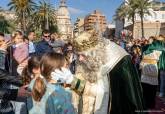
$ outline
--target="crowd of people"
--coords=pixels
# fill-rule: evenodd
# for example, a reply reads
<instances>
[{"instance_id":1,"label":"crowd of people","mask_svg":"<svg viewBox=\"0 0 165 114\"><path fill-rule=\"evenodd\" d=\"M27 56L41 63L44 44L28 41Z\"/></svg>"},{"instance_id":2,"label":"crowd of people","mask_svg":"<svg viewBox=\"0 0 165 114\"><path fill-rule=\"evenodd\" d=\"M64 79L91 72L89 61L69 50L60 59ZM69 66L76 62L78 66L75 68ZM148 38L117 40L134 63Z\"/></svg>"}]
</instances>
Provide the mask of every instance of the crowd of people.
<instances>
[{"instance_id":1,"label":"crowd of people","mask_svg":"<svg viewBox=\"0 0 165 114\"><path fill-rule=\"evenodd\" d=\"M29 97L27 104L29 113L32 114L41 114L45 111L50 111L46 114L53 114L57 113L62 114L66 113L69 114L74 114L75 112L71 103L70 93L65 91L61 86L58 86L58 84L64 84L68 87L73 79L73 75L75 72L75 62L77 58L77 54L74 51L73 47L71 43L67 43L59 38L59 36L56 32L51 34L48 30L44 30L41 37L41 41L35 42L36 36L34 31L30 31L26 37L21 31L17 31L12 34L10 40L6 40L4 34L0 32L0 64L1 76L3 80L1 80L1 85L3 93L0 95L2 99L1 110L7 106L3 104L4 101L15 100L19 97L27 97L32 95L31 100ZM60 105L55 108L48 108L48 110L45 110L45 106L46 102L50 102L47 103L48 107L55 107L51 104ZM17 87L22 86L18 89L10 89L10 83ZM42 102L38 105L34 104L38 102ZM56 92L56 97L51 97L55 94ZM39 113L37 109L42 109ZM8 91L6 90L6 86L8 86ZM8 106L10 108L10 102ZM13 113L9 111L9 114ZM52 103L52 98L54 100Z\"/></svg>"},{"instance_id":2,"label":"crowd of people","mask_svg":"<svg viewBox=\"0 0 165 114\"><path fill-rule=\"evenodd\" d=\"M143 94L147 109L154 109L155 105L156 96L157 92L159 93L159 97L164 98L165 96L165 61L164 63L165 57L165 36L161 35L160 35L156 37L152 36L147 39L132 39L128 41L122 40L117 40L116 43L126 50L131 56L132 57L132 61L134 65L138 71L140 77L143 90ZM149 69L146 68L147 64L149 67ZM152 67L151 65L152 63Z\"/></svg>"},{"instance_id":3,"label":"crowd of people","mask_svg":"<svg viewBox=\"0 0 165 114\"><path fill-rule=\"evenodd\" d=\"M158 37L151 37L147 40L140 40L138 39L127 41L122 40L114 41L128 52L124 52L119 46L106 40L99 39L101 43L99 44L95 34L90 35L94 41L89 40L80 44L85 46L77 49L81 49L82 53L77 51L72 43L63 41L57 33L50 33L49 30L43 30L40 41L36 41L36 35L34 31L29 31L26 37L21 31L17 31L12 34L10 39L5 39L5 34L0 33L0 89L0 113L9 114L16 114L10 101L11 100L16 101L21 98L24 105L19 110L24 109L24 112L18 112L24 114L87 114L95 113L96 114L106 114L110 112L113 114L124 114L128 112L131 114L139 112L139 114L144 114L143 110L153 109L155 105L155 100L157 89L160 81L160 97L165 97L165 43L165 37L161 35ZM84 72L84 79L76 74L76 70L79 73ZM88 45L98 46L98 50L91 47ZM83 37L90 36L86 32ZM141 78L141 85L139 82L139 78ZM85 52L89 47L90 51ZM143 92L141 90L141 86L142 84ZM79 68L77 64L80 64ZM80 37L80 42L82 37ZM136 69L138 73L137 75Z\"/></svg>"}]
</instances>

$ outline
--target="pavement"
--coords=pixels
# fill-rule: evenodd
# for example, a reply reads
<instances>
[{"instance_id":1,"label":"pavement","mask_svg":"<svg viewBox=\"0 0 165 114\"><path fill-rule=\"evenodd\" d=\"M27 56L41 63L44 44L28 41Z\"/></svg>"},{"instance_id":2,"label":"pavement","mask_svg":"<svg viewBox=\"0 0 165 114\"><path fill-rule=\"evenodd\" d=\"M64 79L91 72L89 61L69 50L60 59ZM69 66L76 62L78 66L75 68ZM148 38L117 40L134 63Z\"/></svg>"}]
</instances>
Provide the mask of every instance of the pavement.
<instances>
[{"instance_id":1,"label":"pavement","mask_svg":"<svg viewBox=\"0 0 165 114\"><path fill-rule=\"evenodd\" d=\"M165 114L165 98L161 98L157 96L156 100L156 104L155 109L149 110L149 112L148 110L149 114Z\"/></svg>"}]
</instances>

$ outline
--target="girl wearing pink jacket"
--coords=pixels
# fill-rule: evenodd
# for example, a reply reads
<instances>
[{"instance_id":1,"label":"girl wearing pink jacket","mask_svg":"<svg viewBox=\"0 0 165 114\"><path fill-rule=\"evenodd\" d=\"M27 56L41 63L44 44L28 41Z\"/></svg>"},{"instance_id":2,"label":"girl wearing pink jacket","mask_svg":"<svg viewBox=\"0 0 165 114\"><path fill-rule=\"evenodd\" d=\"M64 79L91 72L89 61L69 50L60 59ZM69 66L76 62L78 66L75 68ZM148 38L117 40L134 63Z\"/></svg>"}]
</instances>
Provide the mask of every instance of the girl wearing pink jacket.
<instances>
[{"instance_id":1,"label":"girl wearing pink jacket","mask_svg":"<svg viewBox=\"0 0 165 114\"><path fill-rule=\"evenodd\" d=\"M14 46L13 44L13 57L16 61L18 64L17 71L20 76L21 74L23 69L27 64L28 59L29 55L28 50L28 44L24 42L23 37L22 35L18 34L16 34L13 38L13 40L15 44Z\"/></svg>"}]
</instances>

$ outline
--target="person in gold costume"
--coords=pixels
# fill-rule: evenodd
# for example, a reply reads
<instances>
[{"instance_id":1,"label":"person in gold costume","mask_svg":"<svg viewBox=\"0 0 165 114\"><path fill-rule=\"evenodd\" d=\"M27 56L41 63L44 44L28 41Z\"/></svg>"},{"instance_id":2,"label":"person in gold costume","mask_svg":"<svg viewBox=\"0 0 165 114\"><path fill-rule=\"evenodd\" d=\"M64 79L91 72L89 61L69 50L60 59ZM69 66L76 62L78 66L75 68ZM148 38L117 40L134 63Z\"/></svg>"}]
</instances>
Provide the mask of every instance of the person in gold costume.
<instances>
[{"instance_id":1,"label":"person in gold costume","mask_svg":"<svg viewBox=\"0 0 165 114\"><path fill-rule=\"evenodd\" d=\"M71 84L71 88L73 88L81 94L82 102L79 113L84 114L144 114L144 109L142 91L138 74L133 64L132 64L130 55L123 49L114 43L105 38L101 37L94 31L84 32L73 41L75 47L80 55L81 60L77 64L77 69L75 74L75 78ZM74 97L78 101L78 100Z\"/></svg>"}]
</instances>

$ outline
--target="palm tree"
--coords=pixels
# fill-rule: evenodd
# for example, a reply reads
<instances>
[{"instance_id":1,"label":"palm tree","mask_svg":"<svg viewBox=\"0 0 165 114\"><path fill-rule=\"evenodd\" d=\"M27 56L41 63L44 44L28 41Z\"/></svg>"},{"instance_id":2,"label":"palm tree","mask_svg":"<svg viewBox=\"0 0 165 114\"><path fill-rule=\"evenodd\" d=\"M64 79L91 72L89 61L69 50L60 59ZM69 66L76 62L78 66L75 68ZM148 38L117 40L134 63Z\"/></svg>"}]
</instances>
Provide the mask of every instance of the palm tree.
<instances>
[{"instance_id":1,"label":"palm tree","mask_svg":"<svg viewBox=\"0 0 165 114\"><path fill-rule=\"evenodd\" d=\"M137 7L136 0L128 0L126 1L127 7L126 11L128 19L128 20L132 20L132 37L134 33L135 16L137 9Z\"/></svg>"},{"instance_id":2,"label":"palm tree","mask_svg":"<svg viewBox=\"0 0 165 114\"><path fill-rule=\"evenodd\" d=\"M34 4L33 0L11 0L9 4L8 5L10 8L10 10L14 10L18 16L18 19L21 23L21 28L25 33L26 29L26 20L29 16L32 11L33 11L35 7L35 2Z\"/></svg>"},{"instance_id":3,"label":"palm tree","mask_svg":"<svg viewBox=\"0 0 165 114\"><path fill-rule=\"evenodd\" d=\"M142 38L144 38L144 19L143 21L144 17L145 14L150 15L149 8L151 7L151 3L150 0L136 0L137 12L140 16L141 20L141 28L142 34Z\"/></svg>"},{"instance_id":4,"label":"palm tree","mask_svg":"<svg viewBox=\"0 0 165 114\"><path fill-rule=\"evenodd\" d=\"M36 10L32 15L33 20L32 18L32 20L36 23L32 24L36 26L36 28L41 29L39 28L44 29L48 29L47 25L48 27L49 25L49 27L53 25L54 24L56 24L56 18L55 11L50 4L48 4L43 0L44 1L39 1L39 3L37 7L36 6ZM48 17L48 21L47 19Z\"/></svg>"},{"instance_id":5,"label":"palm tree","mask_svg":"<svg viewBox=\"0 0 165 114\"><path fill-rule=\"evenodd\" d=\"M4 16L0 15L0 31L4 33L10 33L9 29L10 25L8 21L6 20Z\"/></svg>"},{"instance_id":6,"label":"palm tree","mask_svg":"<svg viewBox=\"0 0 165 114\"><path fill-rule=\"evenodd\" d=\"M136 2L135 1L137 0L127 0L127 1L122 3L122 4L116 11L116 19L122 20L123 21L123 25L125 21L126 16L128 19L128 20L132 20L132 24L133 22L132 27L132 33L134 33L133 30L134 30L135 16L137 8ZM124 28L124 24L123 26Z\"/></svg>"}]
</instances>

